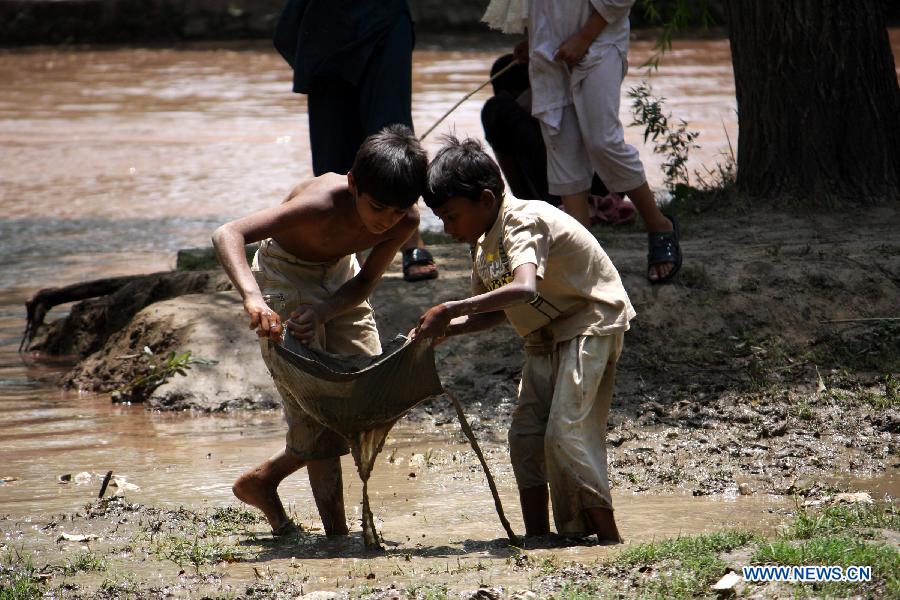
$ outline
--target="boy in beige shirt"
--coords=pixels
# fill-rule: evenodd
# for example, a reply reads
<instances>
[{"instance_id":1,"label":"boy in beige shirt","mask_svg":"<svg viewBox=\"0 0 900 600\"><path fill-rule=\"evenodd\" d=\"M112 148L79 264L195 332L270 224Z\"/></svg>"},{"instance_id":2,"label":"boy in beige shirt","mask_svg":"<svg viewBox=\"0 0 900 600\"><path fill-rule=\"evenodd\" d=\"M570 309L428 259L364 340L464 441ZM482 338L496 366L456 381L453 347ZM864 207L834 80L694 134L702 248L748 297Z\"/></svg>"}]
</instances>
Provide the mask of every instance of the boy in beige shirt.
<instances>
[{"instance_id":1,"label":"boy in beige shirt","mask_svg":"<svg viewBox=\"0 0 900 600\"><path fill-rule=\"evenodd\" d=\"M433 306L421 318L415 336L432 337L439 343L446 337L483 330L508 320L525 342L526 356L518 398L509 433L511 459L517 482L527 535L542 535L549 532L548 501L551 497L557 533L568 536L598 535L600 541L622 541L614 519L607 472L605 441L608 411L611 403L616 363L622 349L623 335L635 314L615 267L594 237L572 217L546 203L506 198L499 168L476 141L449 139L430 164L424 201L444 223L445 231L458 241L472 245L474 296Z\"/></svg>"}]
</instances>

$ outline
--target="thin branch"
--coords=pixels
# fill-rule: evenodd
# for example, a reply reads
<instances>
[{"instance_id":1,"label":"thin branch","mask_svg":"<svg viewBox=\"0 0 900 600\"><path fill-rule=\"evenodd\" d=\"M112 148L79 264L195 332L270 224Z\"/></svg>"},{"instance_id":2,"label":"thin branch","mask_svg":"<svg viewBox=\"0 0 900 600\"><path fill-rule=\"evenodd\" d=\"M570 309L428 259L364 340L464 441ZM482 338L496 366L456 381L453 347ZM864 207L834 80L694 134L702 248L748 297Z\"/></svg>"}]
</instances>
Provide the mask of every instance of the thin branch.
<instances>
[{"instance_id":1,"label":"thin branch","mask_svg":"<svg viewBox=\"0 0 900 600\"><path fill-rule=\"evenodd\" d=\"M491 474L487 463L483 455L472 430L465 416L461 405L454 395L452 395L445 387L444 391L453 404L458 416L461 426L482 466L488 482L501 523L506 532L511 543L516 546L520 545L519 540L512 530L510 524L505 516L500 498L493 478Z\"/></svg>"},{"instance_id":2,"label":"thin branch","mask_svg":"<svg viewBox=\"0 0 900 600\"><path fill-rule=\"evenodd\" d=\"M457 103L442 115L420 138L420 140L424 140L430 133L464 102L476 93L493 81L512 68L518 63L514 60L483 83L460 99Z\"/></svg>"}]
</instances>

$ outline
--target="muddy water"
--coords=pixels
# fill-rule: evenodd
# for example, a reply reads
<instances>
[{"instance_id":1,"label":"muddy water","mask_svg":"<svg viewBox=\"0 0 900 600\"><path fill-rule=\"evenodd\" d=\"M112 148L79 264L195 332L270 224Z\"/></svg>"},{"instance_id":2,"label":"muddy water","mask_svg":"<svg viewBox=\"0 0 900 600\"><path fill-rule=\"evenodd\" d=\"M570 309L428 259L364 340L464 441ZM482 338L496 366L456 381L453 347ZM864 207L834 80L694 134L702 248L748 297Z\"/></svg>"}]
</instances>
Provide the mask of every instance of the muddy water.
<instances>
[{"instance_id":1,"label":"muddy water","mask_svg":"<svg viewBox=\"0 0 900 600\"><path fill-rule=\"evenodd\" d=\"M304 98L289 93L289 73L268 46L178 50L116 49L65 51L38 49L0 53L0 363L0 477L18 478L0 486L0 513L41 523L56 513L76 510L96 495L100 480L59 485L58 475L112 471L141 487L132 500L151 505L224 505L232 502L229 485L239 471L280 449L284 426L276 413L201 416L147 413L141 407L113 406L106 397L81 397L58 391L49 381L64 365L30 364L16 353L24 318L23 302L37 289L99 277L171 268L177 248L205 244L216 223L277 202L295 181L310 174ZM454 427L417 426L401 421L388 442L370 481L376 522L385 540L441 560L462 556L472 561L494 554L488 541L504 536L478 468ZM667 97L669 110L702 132L691 166L712 165L727 147L725 131L736 140L733 89L727 41L681 42L651 79L657 93ZM763 497L705 498L616 495L620 526L633 542L738 523L767 527L779 502ZM462 95L483 80L497 51L458 52L425 50L415 53L414 121L422 132ZM513 481L500 438L485 443L513 528L521 532ZM289 479L281 490L300 521L310 529L319 526L308 487L302 476ZM480 136L479 109L488 92L482 90L437 130ZM353 569L357 558L306 563L305 568L325 578ZM638 66L650 53L650 43L635 43L625 89L647 76ZM641 146L638 130L627 129L627 138L641 148L653 186L662 180L649 149ZM349 516L358 515L359 481L352 475L346 481ZM579 547L557 551L569 558L592 559L606 549ZM355 552L357 539L325 552L333 557ZM249 567L236 565L234 576L252 578ZM502 560L486 576L502 580ZM891 32L896 54L900 53L900 33ZM429 466L413 455L435 457ZM623 121L630 121L627 103L622 106ZM884 485L896 495L896 480ZM426 143L433 151L437 134ZM49 318L65 313L61 306Z\"/></svg>"}]
</instances>

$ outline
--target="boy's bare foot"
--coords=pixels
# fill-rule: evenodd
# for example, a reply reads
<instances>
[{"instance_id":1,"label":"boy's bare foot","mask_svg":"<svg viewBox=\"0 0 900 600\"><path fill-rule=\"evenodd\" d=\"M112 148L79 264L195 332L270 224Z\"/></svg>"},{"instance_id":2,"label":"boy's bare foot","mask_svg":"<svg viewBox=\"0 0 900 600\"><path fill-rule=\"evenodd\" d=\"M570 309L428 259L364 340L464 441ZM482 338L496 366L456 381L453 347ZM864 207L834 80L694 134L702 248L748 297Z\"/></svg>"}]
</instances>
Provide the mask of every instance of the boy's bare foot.
<instances>
[{"instance_id":1,"label":"boy's bare foot","mask_svg":"<svg viewBox=\"0 0 900 600\"><path fill-rule=\"evenodd\" d=\"M277 482L274 486L258 475L259 468L241 475L233 484L232 491L239 500L262 511L274 533L289 524L293 524L284 509L277 491Z\"/></svg>"},{"instance_id":2,"label":"boy's bare foot","mask_svg":"<svg viewBox=\"0 0 900 600\"><path fill-rule=\"evenodd\" d=\"M300 532L300 529L293 521L289 520L281 526L273 529L272 533L273 537L278 538L290 537Z\"/></svg>"}]
</instances>

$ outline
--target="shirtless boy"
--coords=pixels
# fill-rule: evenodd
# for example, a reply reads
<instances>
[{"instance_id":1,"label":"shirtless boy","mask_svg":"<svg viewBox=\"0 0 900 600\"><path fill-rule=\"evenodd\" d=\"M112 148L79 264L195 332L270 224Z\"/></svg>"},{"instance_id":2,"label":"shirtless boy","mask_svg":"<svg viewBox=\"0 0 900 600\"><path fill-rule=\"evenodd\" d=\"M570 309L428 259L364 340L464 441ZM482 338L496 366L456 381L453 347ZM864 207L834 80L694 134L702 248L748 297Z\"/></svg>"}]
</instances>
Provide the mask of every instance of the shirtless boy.
<instances>
[{"instance_id":1,"label":"shirtless boy","mask_svg":"<svg viewBox=\"0 0 900 600\"><path fill-rule=\"evenodd\" d=\"M223 267L243 299L250 326L258 331L264 360L268 363L268 339L279 339L285 326L289 334L332 353L378 355L381 348L372 310L367 300L400 247L418 229L419 217L415 204L425 186L427 155L408 127L394 124L365 139L348 174L328 173L298 184L283 203L220 226L213 235L213 243ZM296 529L285 511L276 489L284 478L305 466L326 535L342 535L348 532L344 510L340 457L350 451L345 440L304 413L287 388L275 379L275 384L282 396L288 428L285 449L235 480L232 491L240 500L263 511L275 535L288 534ZM245 244L261 242L251 267L246 260ZM363 267L359 266L355 254L371 248Z\"/></svg>"}]
</instances>

